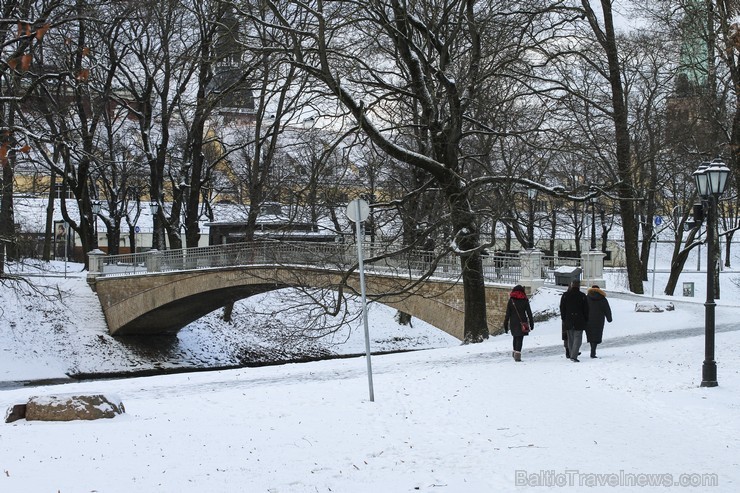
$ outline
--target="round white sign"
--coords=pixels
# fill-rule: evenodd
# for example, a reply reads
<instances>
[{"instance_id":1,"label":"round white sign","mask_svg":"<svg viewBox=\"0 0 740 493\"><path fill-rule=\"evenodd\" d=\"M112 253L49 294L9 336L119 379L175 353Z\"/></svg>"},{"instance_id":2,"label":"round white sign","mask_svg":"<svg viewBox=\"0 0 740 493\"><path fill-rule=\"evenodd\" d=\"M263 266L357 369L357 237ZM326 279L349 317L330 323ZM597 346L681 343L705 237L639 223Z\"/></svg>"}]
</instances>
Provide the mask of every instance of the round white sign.
<instances>
[{"instance_id":1,"label":"round white sign","mask_svg":"<svg viewBox=\"0 0 740 493\"><path fill-rule=\"evenodd\" d=\"M363 222L368 218L370 210L369 204L365 200L361 199L353 199L347 206L346 214L349 219L357 223Z\"/></svg>"}]
</instances>

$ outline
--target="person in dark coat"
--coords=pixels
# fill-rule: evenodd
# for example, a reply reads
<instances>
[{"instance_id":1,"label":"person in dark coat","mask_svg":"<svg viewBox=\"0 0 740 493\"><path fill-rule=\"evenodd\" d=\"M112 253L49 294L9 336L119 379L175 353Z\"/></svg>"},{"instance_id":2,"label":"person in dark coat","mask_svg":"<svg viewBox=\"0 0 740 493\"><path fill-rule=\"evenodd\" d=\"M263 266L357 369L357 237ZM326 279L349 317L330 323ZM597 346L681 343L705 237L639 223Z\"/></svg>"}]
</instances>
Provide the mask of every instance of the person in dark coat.
<instances>
[{"instance_id":1,"label":"person in dark coat","mask_svg":"<svg viewBox=\"0 0 740 493\"><path fill-rule=\"evenodd\" d=\"M567 334L567 329L566 324L564 320L561 320L561 336L565 350L566 358L570 360L570 352Z\"/></svg>"},{"instance_id":2,"label":"person in dark coat","mask_svg":"<svg viewBox=\"0 0 740 493\"><path fill-rule=\"evenodd\" d=\"M578 357L582 340L583 332L586 328L589 315L588 303L586 295L580 291L580 283L577 279L570 283L569 289L561 296L560 307L560 313L563 324L563 328L567 331L567 342L566 355L572 362L579 362Z\"/></svg>"},{"instance_id":3,"label":"person in dark coat","mask_svg":"<svg viewBox=\"0 0 740 493\"><path fill-rule=\"evenodd\" d=\"M435 243L432 237L427 237L422 247L424 263L426 268L430 268L432 264L434 257Z\"/></svg>"},{"instance_id":4,"label":"person in dark coat","mask_svg":"<svg viewBox=\"0 0 740 493\"><path fill-rule=\"evenodd\" d=\"M612 313L605 292L595 285L587 291L587 298L589 309L589 313L586 331L587 340L590 344L591 349L590 358L597 358L596 353L596 348L598 344L602 342L603 332L605 321L612 322Z\"/></svg>"},{"instance_id":5,"label":"person in dark coat","mask_svg":"<svg viewBox=\"0 0 740 493\"><path fill-rule=\"evenodd\" d=\"M511 292L508 301L503 325L506 333L510 332L513 337L513 356L515 361L521 361L521 353L524 336L529 335L522 331L521 322L527 322L531 331L534 327L532 312L524 287L520 285L516 285Z\"/></svg>"}]
</instances>

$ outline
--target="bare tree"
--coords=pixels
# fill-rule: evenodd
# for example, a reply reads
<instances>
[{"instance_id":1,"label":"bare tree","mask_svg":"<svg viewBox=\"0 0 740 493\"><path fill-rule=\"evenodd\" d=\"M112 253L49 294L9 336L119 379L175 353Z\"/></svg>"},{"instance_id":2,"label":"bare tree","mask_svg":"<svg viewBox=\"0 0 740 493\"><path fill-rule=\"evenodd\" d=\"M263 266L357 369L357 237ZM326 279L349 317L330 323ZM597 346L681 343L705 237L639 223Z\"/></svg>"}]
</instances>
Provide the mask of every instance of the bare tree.
<instances>
[{"instance_id":1,"label":"bare tree","mask_svg":"<svg viewBox=\"0 0 740 493\"><path fill-rule=\"evenodd\" d=\"M228 6L217 0L205 2L181 2L177 0L161 0L147 3L136 2L135 9L131 14L127 30L119 35L117 41L129 48L117 80L131 98L125 102L138 125L139 147L137 153L143 155L149 169L149 196L158 207L154 222L154 246L163 249L165 234L172 246L179 247L184 227L187 243L193 246L197 244L199 233L197 225L200 212L199 206L207 174L203 160L207 143L205 127L213 108L213 100L208 98L208 89L213 77L213 66L219 60L214 50ZM165 199L165 188L171 196L171 202ZM164 203L172 204L168 209Z\"/></svg>"},{"instance_id":2,"label":"bare tree","mask_svg":"<svg viewBox=\"0 0 740 493\"><path fill-rule=\"evenodd\" d=\"M16 234L13 208L14 176L16 164L22 156L32 150L32 134L19 119L36 85L46 77L42 67L43 62L42 51L44 39L50 30L58 29L71 19L69 3L63 0L7 0L0 5L0 131L0 165L2 169L2 176L0 182L0 235L9 241L6 253L11 258L16 258L16 250L14 244ZM41 151L37 146L35 152Z\"/></svg>"},{"instance_id":3,"label":"bare tree","mask_svg":"<svg viewBox=\"0 0 740 493\"><path fill-rule=\"evenodd\" d=\"M412 5L394 0L363 2L324 2L319 0L310 3L269 1L274 17L272 23L281 26L291 39L288 49L296 65L322 83L349 113L358 127L380 149L396 160L426 173L444 198L445 220L449 227L449 244L460 257L465 306L465 341L479 342L488 336L485 295L482 272L479 219L472 206L476 191L468 186L465 176L475 176L476 156L466 144L477 133L491 133L495 130L474 118L482 112L481 94L498 82L502 88L507 80L510 94L497 93L508 100L516 99L517 81L527 70L526 50L537 37L542 25L535 22L553 6L551 2L528 1L526 7L520 2L495 1L475 2L460 0L450 2L443 8L435 2L418 2ZM489 106L495 114L495 104Z\"/></svg>"},{"instance_id":4,"label":"bare tree","mask_svg":"<svg viewBox=\"0 0 740 493\"><path fill-rule=\"evenodd\" d=\"M738 44L736 16L739 11L735 1L659 0L654 2L638 2L640 8L654 23L653 30L680 45L674 90L668 102L669 144L673 175L684 178L677 188L670 178L667 182L670 190L675 190L673 205L679 209L679 225L687 224L695 194L692 187L688 194L685 185L692 182L690 175L699 163L721 155L735 172L731 188L738 189L738 141L740 134L737 87L740 80L738 68ZM689 251L706 240L698 240L700 223L695 222L684 242L682 226L675 230L675 243L671 275L665 291L672 294ZM721 222L726 230L723 236L731 238L736 226L735 213L738 197L731 189L728 194L729 200L723 204ZM719 263L719 249L710 254L711 262ZM719 281L717 276L714 283L719 296ZM730 258L730 246L727 242L726 255Z\"/></svg>"},{"instance_id":5,"label":"bare tree","mask_svg":"<svg viewBox=\"0 0 740 493\"><path fill-rule=\"evenodd\" d=\"M570 29L564 31L559 43L552 43L546 48L549 55L548 64L556 73L551 81L554 96L561 102L571 105L574 111L588 117L581 120L581 134L590 136L593 141L592 150L599 158L590 163L600 163L605 178L611 178L619 205L619 211L624 238L629 287L632 292L642 293L643 289L638 244L638 225L635 212L635 200L638 194L634 181L635 171L631 145L628 106L623 69L624 60L620 53L620 40L615 29L612 1L602 0L597 10L594 6L597 2L582 0L580 7L565 11L565 15L571 16L576 11L586 23L574 22ZM598 127L604 128L605 132L593 132ZM578 73L573 67L586 69ZM594 187L601 188L597 182Z\"/></svg>"}]
</instances>

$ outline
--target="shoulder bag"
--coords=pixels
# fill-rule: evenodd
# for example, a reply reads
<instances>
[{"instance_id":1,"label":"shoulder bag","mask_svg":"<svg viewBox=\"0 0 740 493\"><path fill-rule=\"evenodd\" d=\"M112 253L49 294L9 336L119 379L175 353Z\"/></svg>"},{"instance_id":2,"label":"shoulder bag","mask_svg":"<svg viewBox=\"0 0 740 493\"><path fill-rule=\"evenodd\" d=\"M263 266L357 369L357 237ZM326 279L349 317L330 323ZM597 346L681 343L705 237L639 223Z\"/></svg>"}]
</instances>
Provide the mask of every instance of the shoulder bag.
<instances>
[{"instance_id":1,"label":"shoulder bag","mask_svg":"<svg viewBox=\"0 0 740 493\"><path fill-rule=\"evenodd\" d=\"M515 310L520 321L522 334L528 334L531 330L529 325L527 321L521 317L519 313L515 303L513 299L511 300L513 307L514 305Z\"/></svg>"}]
</instances>

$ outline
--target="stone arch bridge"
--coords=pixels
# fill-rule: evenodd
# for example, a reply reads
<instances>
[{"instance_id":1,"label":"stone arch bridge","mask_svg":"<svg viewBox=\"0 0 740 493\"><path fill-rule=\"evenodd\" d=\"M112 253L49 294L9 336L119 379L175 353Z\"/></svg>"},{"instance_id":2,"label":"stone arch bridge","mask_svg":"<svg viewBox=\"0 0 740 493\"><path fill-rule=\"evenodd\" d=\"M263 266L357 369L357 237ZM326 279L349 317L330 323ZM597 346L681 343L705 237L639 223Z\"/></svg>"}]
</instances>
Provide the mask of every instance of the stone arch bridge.
<instances>
[{"instance_id":1,"label":"stone arch bridge","mask_svg":"<svg viewBox=\"0 0 740 493\"><path fill-rule=\"evenodd\" d=\"M96 292L101 303L109 331L113 335L176 332L189 323L231 302L261 293L289 287L330 289L336 290L340 287L359 293L359 274L348 270L358 263L355 244L279 243L256 242L122 255L107 256L101 251L90 252L90 269L88 281ZM408 313L462 340L464 315L459 260L454 257L433 258L426 252L388 253L387 244L364 247L366 292L369 300L375 300ZM485 266L487 307L489 327L494 330L502 326L503 311L511 286L518 281L521 273L517 256L500 256L494 262L486 259Z\"/></svg>"}]
</instances>

